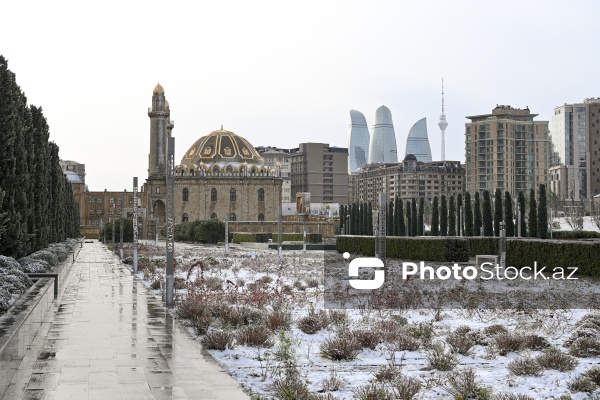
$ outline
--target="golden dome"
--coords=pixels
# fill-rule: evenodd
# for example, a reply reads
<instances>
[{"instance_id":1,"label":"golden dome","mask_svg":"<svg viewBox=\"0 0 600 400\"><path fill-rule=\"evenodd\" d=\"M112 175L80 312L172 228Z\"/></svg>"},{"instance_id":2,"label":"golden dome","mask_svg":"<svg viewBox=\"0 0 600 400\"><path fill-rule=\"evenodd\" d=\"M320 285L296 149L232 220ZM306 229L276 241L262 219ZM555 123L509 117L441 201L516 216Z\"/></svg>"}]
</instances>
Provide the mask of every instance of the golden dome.
<instances>
[{"instance_id":1,"label":"golden dome","mask_svg":"<svg viewBox=\"0 0 600 400\"><path fill-rule=\"evenodd\" d=\"M216 163L229 164L235 164L248 163L259 164L263 163L263 159L249 142L244 138L230 131L220 129L198 139L188 150L182 159L181 165L187 165L205 163L209 168Z\"/></svg>"},{"instance_id":2,"label":"golden dome","mask_svg":"<svg viewBox=\"0 0 600 400\"><path fill-rule=\"evenodd\" d=\"M164 88L158 83L153 90L153 94L164 94Z\"/></svg>"}]
</instances>

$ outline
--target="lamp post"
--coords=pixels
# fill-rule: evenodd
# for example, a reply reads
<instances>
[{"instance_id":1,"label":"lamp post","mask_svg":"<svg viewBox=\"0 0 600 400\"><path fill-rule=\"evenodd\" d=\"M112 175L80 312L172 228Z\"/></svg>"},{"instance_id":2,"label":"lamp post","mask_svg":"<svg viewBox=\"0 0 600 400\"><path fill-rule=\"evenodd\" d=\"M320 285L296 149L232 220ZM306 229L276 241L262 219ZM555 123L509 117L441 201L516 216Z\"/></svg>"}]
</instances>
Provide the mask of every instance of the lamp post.
<instances>
[{"instance_id":1,"label":"lamp post","mask_svg":"<svg viewBox=\"0 0 600 400\"><path fill-rule=\"evenodd\" d=\"M175 138L171 136L168 140L167 165L167 195L166 236L166 250L167 254L166 259L166 306L171 309L174 305L174 300L173 296L174 292L174 154Z\"/></svg>"},{"instance_id":2,"label":"lamp post","mask_svg":"<svg viewBox=\"0 0 600 400\"><path fill-rule=\"evenodd\" d=\"M137 274L138 270L138 207L137 200L138 182L138 178L134 176L133 181L133 264L134 274Z\"/></svg>"},{"instance_id":3,"label":"lamp post","mask_svg":"<svg viewBox=\"0 0 600 400\"><path fill-rule=\"evenodd\" d=\"M120 259L122 262L124 256L123 247L124 224L124 220L123 213L124 215L125 196L125 192L123 192L121 196L121 206L120 211L121 209L120 222Z\"/></svg>"}]
</instances>

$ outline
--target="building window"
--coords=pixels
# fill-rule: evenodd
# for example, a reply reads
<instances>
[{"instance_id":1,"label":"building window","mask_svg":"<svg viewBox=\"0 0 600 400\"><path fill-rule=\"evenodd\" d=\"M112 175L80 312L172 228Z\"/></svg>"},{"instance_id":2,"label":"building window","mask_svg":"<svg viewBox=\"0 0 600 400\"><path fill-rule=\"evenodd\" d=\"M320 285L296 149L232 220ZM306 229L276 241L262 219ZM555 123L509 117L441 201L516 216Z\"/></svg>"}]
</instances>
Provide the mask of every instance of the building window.
<instances>
[{"instance_id":1,"label":"building window","mask_svg":"<svg viewBox=\"0 0 600 400\"><path fill-rule=\"evenodd\" d=\"M212 213L210 218L213 219L217 219L217 214L216 213Z\"/></svg>"},{"instance_id":2,"label":"building window","mask_svg":"<svg viewBox=\"0 0 600 400\"><path fill-rule=\"evenodd\" d=\"M214 188L212 188L211 191L211 202L216 202L217 200L217 190Z\"/></svg>"},{"instance_id":3,"label":"building window","mask_svg":"<svg viewBox=\"0 0 600 400\"><path fill-rule=\"evenodd\" d=\"M156 194L160 194L160 187L156 187L156 192L155 190Z\"/></svg>"},{"instance_id":4,"label":"building window","mask_svg":"<svg viewBox=\"0 0 600 400\"><path fill-rule=\"evenodd\" d=\"M185 212L182 216L182 222L188 222L189 220L188 214L186 213Z\"/></svg>"},{"instance_id":5,"label":"building window","mask_svg":"<svg viewBox=\"0 0 600 400\"><path fill-rule=\"evenodd\" d=\"M183 190L182 197L184 202L190 201L189 200L189 192L187 188L184 188Z\"/></svg>"},{"instance_id":6,"label":"building window","mask_svg":"<svg viewBox=\"0 0 600 400\"><path fill-rule=\"evenodd\" d=\"M231 188L230 191L230 202L235 202L236 200L236 190L235 188Z\"/></svg>"},{"instance_id":7,"label":"building window","mask_svg":"<svg viewBox=\"0 0 600 400\"><path fill-rule=\"evenodd\" d=\"M90 209L90 213L89 211L90 215L94 215L95 214L95 210L94 209Z\"/></svg>"},{"instance_id":8,"label":"building window","mask_svg":"<svg viewBox=\"0 0 600 400\"><path fill-rule=\"evenodd\" d=\"M235 213L231 213L229 217L229 221L236 221L236 215Z\"/></svg>"},{"instance_id":9,"label":"building window","mask_svg":"<svg viewBox=\"0 0 600 400\"><path fill-rule=\"evenodd\" d=\"M265 200L265 192L263 188L260 188L258 192L258 201L260 202L264 202Z\"/></svg>"},{"instance_id":10,"label":"building window","mask_svg":"<svg viewBox=\"0 0 600 400\"><path fill-rule=\"evenodd\" d=\"M263 213L259 213L258 216L258 221L263 222L264 222L265 218L264 219L264 215Z\"/></svg>"}]
</instances>

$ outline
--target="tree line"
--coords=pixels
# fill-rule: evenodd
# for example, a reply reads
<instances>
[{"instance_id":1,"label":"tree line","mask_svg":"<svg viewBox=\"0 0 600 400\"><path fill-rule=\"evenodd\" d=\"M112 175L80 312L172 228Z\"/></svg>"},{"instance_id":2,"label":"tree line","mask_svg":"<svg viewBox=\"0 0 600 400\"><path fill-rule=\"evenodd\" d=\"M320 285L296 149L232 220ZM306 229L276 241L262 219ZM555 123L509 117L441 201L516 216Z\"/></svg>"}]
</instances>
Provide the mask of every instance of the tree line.
<instances>
[{"instance_id":1,"label":"tree line","mask_svg":"<svg viewBox=\"0 0 600 400\"><path fill-rule=\"evenodd\" d=\"M19 258L46 247L50 243L62 241L69 237L76 237L79 233L79 207L73 194L71 186L59 165L59 147L54 143L49 141L49 128L41 107L26 104L28 99L17 84L15 74L9 70L7 60L0 54L0 254L11 257Z\"/></svg>"},{"instance_id":2,"label":"tree line","mask_svg":"<svg viewBox=\"0 0 600 400\"><path fill-rule=\"evenodd\" d=\"M539 187L537 199L534 189L530 189L528 202L526 202L525 194L520 191L516 203L518 210L513 210L513 199L509 192L502 192L497 188L492 199L490 191L476 192L472 199L470 192L461 193L456 196L435 196L431 205L430 231L425 232L425 212L427 203L423 197L404 201L398 197L388 202L386 209L386 236L420 236L427 234L434 236L500 236L500 222L505 222L506 236L511 237L517 236L546 238L548 234L548 218L546 188L542 183ZM340 222L341 234L360 235L373 235L373 206L367 202L357 202L340 207Z\"/></svg>"}]
</instances>

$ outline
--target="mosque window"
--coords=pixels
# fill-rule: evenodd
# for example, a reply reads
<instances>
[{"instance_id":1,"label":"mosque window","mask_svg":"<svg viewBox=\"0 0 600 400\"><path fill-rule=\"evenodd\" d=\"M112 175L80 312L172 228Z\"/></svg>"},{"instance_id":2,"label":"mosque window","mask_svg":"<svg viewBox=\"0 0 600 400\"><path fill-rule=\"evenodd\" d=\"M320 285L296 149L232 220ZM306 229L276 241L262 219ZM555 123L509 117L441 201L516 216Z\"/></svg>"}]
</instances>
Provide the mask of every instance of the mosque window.
<instances>
[{"instance_id":1,"label":"mosque window","mask_svg":"<svg viewBox=\"0 0 600 400\"><path fill-rule=\"evenodd\" d=\"M260 202L264 202L265 200L265 192L263 188L260 188L258 191L258 201Z\"/></svg>"},{"instance_id":2,"label":"mosque window","mask_svg":"<svg viewBox=\"0 0 600 400\"><path fill-rule=\"evenodd\" d=\"M258 216L258 221L263 222L264 222L265 218L263 213L259 213Z\"/></svg>"},{"instance_id":3,"label":"mosque window","mask_svg":"<svg viewBox=\"0 0 600 400\"><path fill-rule=\"evenodd\" d=\"M189 192L187 188L184 188L183 191L182 195L184 203L185 202L189 201Z\"/></svg>"},{"instance_id":4,"label":"mosque window","mask_svg":"<svg viewBox=\"0 0 600 400\"><path fill-rule=\"evenodd\" d=\"M210 218L213 219L217 219L217 214L216 213L212 213Z\"/></svg>"},{"instance_id":5,"label":"mosque window","mask_svg":"<svg viewBox=\"0 0 600 400\"><path fill-rule=\"evenodd\" d=\"M217 190L214 188L212 188L211 191L211 202L216 202L217 200Z\"/></svg>"},{"instance_id":6,"label":"mosque window","mask_svg":"<svg viewBox=\"0 0 600 400\"><path fill-rule=\"evenodd\" d=\"M182 222L188 222L189 220L188 214L186 213L185 212L182 216Z\"/></svg>"},{"instance_id":7,"label":"mosque window","mask_svg":"<svg viewBox=\"0 0 600 400\"><path fill-rule=\"evenodd\" d=\"M235 213L231 213L229 217L229 221L236 221L236 215Z\"/></svg>"},{"instance_id":8,"label":"mosque window","mask_svg":"<svg viewBox=\"0 0 600 400\"><path fill-rule=\"evenodd\" d=\"M236 190L235 188L231 188L230 191L230 200L231 202L235 202L236 200Z\"/></svg>"}]
</instances>

